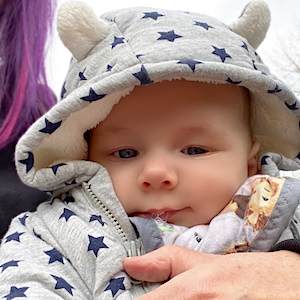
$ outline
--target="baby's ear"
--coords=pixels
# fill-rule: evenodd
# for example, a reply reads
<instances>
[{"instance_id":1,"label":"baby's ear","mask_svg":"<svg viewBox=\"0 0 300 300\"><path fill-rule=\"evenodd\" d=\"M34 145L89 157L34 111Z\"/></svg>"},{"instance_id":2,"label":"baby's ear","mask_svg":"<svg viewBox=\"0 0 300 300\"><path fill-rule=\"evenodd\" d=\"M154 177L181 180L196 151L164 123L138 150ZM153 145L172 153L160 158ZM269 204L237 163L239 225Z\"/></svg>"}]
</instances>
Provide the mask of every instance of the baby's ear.
<instances>
[{"instance_id":1,"label":"baby's ear","mask_svg":"<svg viewBox=\"0 0 300 300\"><path fill-rule=\"evenodd\" d=\"M61 39L66 47L70 50L74 57L79 61L85 58L90 51L109 34L108 23L98 18L90 7L83 2L73 1L68 1L63 3L58 12L57 28Z\"/></svg>"},{"instance_id":2,"label":"baby's ear","mask_svg":"<svg viewBox=\"0 0 300 300\"><path fill-rule=\"evenodd\" d=\"M265 37L270 24L270 13L269 9L267 5L264 1L256 0L249 3L245 8L242 14L237 21L230 25L231 29L236 33L241 36L247 39L250 45L256 50Z\"/></svg>"},{"instance_id":3,"label":"baby's ear","mask_svg":"<svg viewBox=\"0 0 300 300\"><path fill-rule=\"evenodd\" d=\"M248 158L248 175L249 177L254 175L257 174L258 170L258 153L260 148L260 144L256 141L253 141L251 150L250 150Z\"/></svg>"}]
</instances>

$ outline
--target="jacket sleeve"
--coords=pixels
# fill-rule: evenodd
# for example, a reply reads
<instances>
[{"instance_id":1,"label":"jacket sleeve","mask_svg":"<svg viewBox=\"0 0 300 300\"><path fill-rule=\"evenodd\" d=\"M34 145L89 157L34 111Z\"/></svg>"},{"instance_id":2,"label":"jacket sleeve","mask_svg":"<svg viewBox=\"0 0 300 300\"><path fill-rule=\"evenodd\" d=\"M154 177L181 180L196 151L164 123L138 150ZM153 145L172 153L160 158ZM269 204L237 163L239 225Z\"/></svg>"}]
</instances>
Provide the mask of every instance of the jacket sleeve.
<instances>
[{"instance_id":1,"label":"jacket sleeve","mask_svg":"<svg viewBox=\"0 0 300 300\"><path fill-rule=\"evenodd\" d=\"M2 240L0 251L0 298L11 299L25 297L32 299L93 299L91 293L69 261L55 248L51 245L42 240L40 236L25 226L26 219L30 220L32 213L27 213L17 217L13 220L9 230Z\"/></svg>"},{"instance_id":2,"label":"jacket sleeve","mask_svg":"<svg viewBox=\"0 0 300 300\"><path fill-rule=\"evenodd\" d=\"M123 263L125 252L124 247L115 241L113 237L105 236L101 230L95 234L87 235L84 242L77 227L84 227L80 219L76 221L76 214L73 215L73 224L69 229L64 218L61 223L69 232L69 236L59 242L55 238L55 232L47 230L35 213L24 213L13 220L9 230L2 240L0 251L0 298L11 299L22 297L39 300L44 299L78 299L82 300L89 299L122 299L127 300L132 299L132 286L130 278L123 270ZM63 246L64 242L71 246L67 249ZM67 218L72 216L66 214Z\"/></svg>"}]
</instances>

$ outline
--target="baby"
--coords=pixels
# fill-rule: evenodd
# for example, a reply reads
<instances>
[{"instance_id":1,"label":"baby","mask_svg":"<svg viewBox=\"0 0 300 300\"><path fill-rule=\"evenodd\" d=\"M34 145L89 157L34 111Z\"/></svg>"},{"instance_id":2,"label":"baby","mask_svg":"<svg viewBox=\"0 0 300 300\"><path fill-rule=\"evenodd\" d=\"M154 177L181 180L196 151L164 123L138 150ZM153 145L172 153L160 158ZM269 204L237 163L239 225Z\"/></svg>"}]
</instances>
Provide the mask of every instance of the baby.
<instances>
[{"instance_id":1,"label":"baby","mask_svg":"<svg viewBox=\"0 0 300 300\"><path fill-rule=\"evenodd\" d=\"M15 297L75 299L133 299L155 288L159 285L134 281L124 272L123 263L125 258L154 250L166 243L174 243L200 251L221 254L243 251L268 251L287 239L293 244L297 236L296 222L300 193L299 180L280 177L279 167L287 171L299 168L298 154L300 150L298 100L287 86L269 73L252 46L257 47L265 35L269 13L264 3L260 1L250 3L240 19L231 28L208 16L190 13L144 8L133 8L111 12L98 19L86 4L78 2L67 2L61 7L58 17L58 27L61 38L74 56L62 93L63 100L32 126L19 142L16 151L16 166L22 180L53 195L51 202L41 204L35 213L25 213L14 219L0 247L0 297L11 299Z\"/></svg>"}]
</instances>

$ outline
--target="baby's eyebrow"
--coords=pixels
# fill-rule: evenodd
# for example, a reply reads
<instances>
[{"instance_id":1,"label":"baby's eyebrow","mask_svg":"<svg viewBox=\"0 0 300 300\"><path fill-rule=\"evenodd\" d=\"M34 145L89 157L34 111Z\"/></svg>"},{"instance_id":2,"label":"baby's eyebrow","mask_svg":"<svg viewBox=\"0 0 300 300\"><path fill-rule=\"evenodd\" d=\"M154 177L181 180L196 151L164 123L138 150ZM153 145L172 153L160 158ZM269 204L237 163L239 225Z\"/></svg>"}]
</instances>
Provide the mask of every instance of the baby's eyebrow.
<instances>
[{"instance_id":1,"label":"baby's eyebrow","mask_svg":"<svg viewBox=\"0 0 300 300\"><path fill-rule=\"evenodd\" d=\"M95 135L98 137L103 136L114 134L124 134L126 133L133 132L133 130L129 128L123 126L115 125L105 125L101 127L101 130L97 130Z\"/></svg>"},{"instance_id":2,"label":"baby's eyebrow","mask_svg":"<svg viewBox=\"0 0 300 300\"><path fill-rule=\"evenodd\" d=\"M178 132L178 134L183 136L200 135L208 135L214 137L218 137L227 136L228 134L224 129L211 125L194 125L190 126L186 126L181 128Z\"/></svg>"}]
</instances>

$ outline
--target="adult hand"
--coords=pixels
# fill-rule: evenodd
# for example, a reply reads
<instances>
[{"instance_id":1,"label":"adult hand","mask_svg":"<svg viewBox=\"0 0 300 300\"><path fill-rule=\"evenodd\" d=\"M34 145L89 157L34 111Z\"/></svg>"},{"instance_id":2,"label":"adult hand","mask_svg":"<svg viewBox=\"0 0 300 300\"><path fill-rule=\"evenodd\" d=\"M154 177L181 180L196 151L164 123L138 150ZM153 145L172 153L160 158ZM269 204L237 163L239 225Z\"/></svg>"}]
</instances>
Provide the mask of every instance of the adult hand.
<instances>
[{"instance_id":1,"label":"adult hand","mask_svg":"<svg viewBox=\"0 0 300 300\"><path fill-rule=\"evenodd\" d=\"M174 245L167 245L155 251L139 257L129 258L124 261L124 266L127 273L132 277L138 280L153 282L165 282L168 278L172 278L155 290L138 298L138 300L155 300L159 299L170 300L199 300L203 299L208 300L214 299L223 300L251 299L260 300L300 300L300 255L296 253L285 251L262 253L241 253L226 255L218 255L202 253L197 252Z\"/></svg>"}]
</instances>

